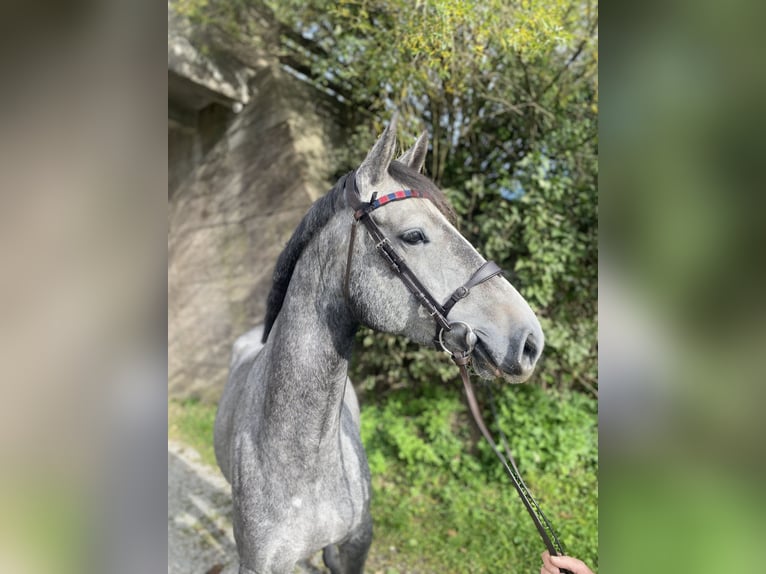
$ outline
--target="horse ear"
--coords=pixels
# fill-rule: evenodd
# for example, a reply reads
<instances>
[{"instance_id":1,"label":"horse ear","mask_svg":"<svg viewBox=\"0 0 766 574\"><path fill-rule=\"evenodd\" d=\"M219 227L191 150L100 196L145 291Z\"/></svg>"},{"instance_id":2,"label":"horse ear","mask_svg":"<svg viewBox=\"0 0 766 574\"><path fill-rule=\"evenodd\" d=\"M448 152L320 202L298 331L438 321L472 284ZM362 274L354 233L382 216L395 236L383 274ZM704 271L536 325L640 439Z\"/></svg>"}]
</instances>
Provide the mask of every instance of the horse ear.
<instances>
[{"instance_id":1,"label":"horse ear","mask_svg":"<svg viewBox=\"0 0 766 574\"><path fill-rule=\"evenodd\" d=\"M421 172L426 159L428 148L428 134L425 130L419 137L413 146L398 158L397 161L404 164L418 172Z\"/></svg>"},{"instance_id":2,"label":"horse ear","mask_svg":"<svg viewBox=\"0 0 766 574\"><path fill-rule=\"evenodd\" d=\"M395 113L383 133L377 141L364 160L357 171L357 182L362 189L365 185L375 186L385 178L389 165L393 159L396 143L396 131L398 115L399 114Z\"/></svg>"}]
</instances>

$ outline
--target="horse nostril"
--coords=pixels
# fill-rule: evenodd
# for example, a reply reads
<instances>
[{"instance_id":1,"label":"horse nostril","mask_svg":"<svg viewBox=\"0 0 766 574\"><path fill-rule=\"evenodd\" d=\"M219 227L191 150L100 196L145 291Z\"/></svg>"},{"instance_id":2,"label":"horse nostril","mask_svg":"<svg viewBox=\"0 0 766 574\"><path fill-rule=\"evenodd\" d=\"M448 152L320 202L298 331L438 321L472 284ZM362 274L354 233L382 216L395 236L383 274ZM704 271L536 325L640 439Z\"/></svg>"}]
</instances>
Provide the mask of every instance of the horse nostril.
<instances>
[{"instance_id":1,"label":"horse nostril","mask_svg":"<svg viewBox=\"0 0 766 574\"><path fill-rule=\"evenodd\" d=\"M539 348L534 338L534 335L530 333L525 340L522 352L522 359L529 363L530 366L534 365L538 357Z\"/></svg>"},{"instance_id":2,"label":"horse nostril","mask_svg":"<svg viewBox=\"0 0 766 574\"><path fill-rule=\"evenodd\" d=\"M516 336L511 339L508 349L508 353L502 363L501 370L510 375L519 377L521 380L525 380L530 376L534 369L537 361L542 353L544 345L544 339L541 331L527 328L523 328L516 331Z\"/></svg>"}]
</instances>

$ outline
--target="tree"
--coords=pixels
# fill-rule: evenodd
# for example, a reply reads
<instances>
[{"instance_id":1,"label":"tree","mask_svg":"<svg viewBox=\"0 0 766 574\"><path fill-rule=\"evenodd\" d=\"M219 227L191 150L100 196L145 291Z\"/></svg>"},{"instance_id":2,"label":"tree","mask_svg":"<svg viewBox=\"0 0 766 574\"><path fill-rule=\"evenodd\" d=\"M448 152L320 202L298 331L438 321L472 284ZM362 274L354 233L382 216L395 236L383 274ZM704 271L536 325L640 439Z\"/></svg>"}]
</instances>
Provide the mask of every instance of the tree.
<instances>
[{"instance_id":1,"label":"tree","mask_svg":"<svg viewBox=\"0 0 766 574\"><path fill-rule=\"evenodd\" d=\"M540 315L548 345L538 374L547 385L596 389L597 189L597 12L595 0L416 0L244 0L234 1L184 0L178 4L188 15L203 20L237 46L238 53L265 49L264 30L275 48L274 56L352 108L370 114L371 121L362 121L339 161L345 169L357 164L394 107L400 111L407 144L426 126L431 135L432 147L427 167L430 176L447 191L462 221L462 230L483 253L511 271L513 281ZM361 337L365 344L399 349L403 354L393 359L391 353L372 353L381 364L360 364L357 375L365 375L370 385L389 385L405 376L435 377L438 373L421 367L424 351L386 338L373 339Z\"/></svg>"}]
</instances>

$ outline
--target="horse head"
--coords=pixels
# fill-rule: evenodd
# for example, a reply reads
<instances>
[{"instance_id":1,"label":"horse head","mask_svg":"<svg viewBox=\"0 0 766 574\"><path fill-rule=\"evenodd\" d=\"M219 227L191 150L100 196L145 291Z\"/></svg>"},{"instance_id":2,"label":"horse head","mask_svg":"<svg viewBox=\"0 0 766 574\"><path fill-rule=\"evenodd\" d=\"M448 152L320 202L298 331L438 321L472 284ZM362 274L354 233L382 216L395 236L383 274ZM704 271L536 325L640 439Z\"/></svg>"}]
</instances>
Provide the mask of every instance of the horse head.
<instances>
[{"instance_id":1,"label":"horse head","mask_svg":"<svg viewBox=\"0 0 766 574\"><path fill-rule=\"evenodd\" d=\"M448 321L454 328L440 329L434 317L405 284L379 246L380 238L359 229L349 248L346 283L347 302L362 323L376 330L401 335L421 344L433 344L441 332L444 349L456 353L473 350L474 367L478 375L487 378L501 376L510 382L519 383L529 378L543 349L544 339L539 321L526 301L503 275L495 274L475 285L469 281L486 261L451 223L444 196L433 183L420 173L425 160L428 144L426 133L410 149L395 161L396 122L394 118L354 174L354 184L359 204L369 206L378 198L377 208L363 216L371 218L390 246L405 262L430 297L443 304L467 281L471 289L449 311ZM396 200L404 190L417 190L406 202Z\"/></svg>"}]
</instances>

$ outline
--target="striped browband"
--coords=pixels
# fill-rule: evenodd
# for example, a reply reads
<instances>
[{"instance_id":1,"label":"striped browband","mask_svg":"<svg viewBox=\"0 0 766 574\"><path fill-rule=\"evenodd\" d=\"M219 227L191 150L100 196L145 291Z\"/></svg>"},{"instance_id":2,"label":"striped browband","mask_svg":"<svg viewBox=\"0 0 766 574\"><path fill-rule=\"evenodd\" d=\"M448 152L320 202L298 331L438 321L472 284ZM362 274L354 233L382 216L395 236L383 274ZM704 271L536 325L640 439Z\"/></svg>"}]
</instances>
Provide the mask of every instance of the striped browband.
<instances>
[{"instance_id":1,"label":"striped browband","mask_svg":"<svg viewBox=\"0 0 766 574\"><path fill-rule=\"evenodd\" d=\"M373 196L370 201L355 211L355 218L358 219L380 207L389 203L410 198L423 198L427 196L418 190L404 189L379 197Z\"/></svg>"}]
</instances>

